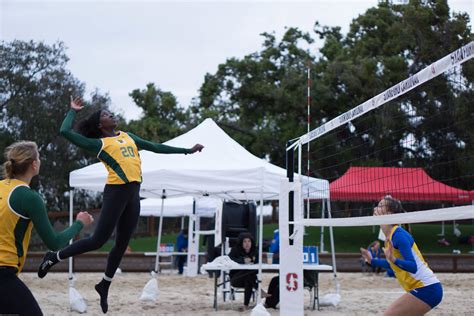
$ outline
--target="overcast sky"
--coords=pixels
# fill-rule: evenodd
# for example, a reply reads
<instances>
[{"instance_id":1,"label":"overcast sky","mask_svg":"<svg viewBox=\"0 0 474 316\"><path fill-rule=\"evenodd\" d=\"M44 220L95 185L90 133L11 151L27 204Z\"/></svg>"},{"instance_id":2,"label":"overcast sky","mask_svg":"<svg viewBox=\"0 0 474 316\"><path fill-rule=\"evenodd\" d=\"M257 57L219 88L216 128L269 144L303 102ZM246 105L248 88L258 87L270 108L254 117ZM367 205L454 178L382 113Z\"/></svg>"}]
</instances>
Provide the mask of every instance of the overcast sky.
<instances>
[{"instance_id":1,"label":"overcast sky","mask_svg":"<svg viewBox=\"0 0 474 316\"><path fill-rule=\"evenodd\" d=\"M96 88L111 96L113 110L123 113L127 120L140 118L141 112L128 95L134 88L144 89L147 83L153 82L163 90L173 92L182 106L188 106L192 98L197 96L205 74L215 72L218 65L233 57L239 58L261 49L262 38L259 34L263 32L275 32L279 39L288 25L311 33L316 20L322 25L341 26L343 33L347 32L351 20L377 4L377 0L246 1L93 1L38 1L0 0L0 39L9 41L14 39L44 41L50 45L59 40L65 43L70 60L68 66L74 76L86 84L88 93ZM456 12L462 11L470 13L472 26L474 0L448 0L451 9Z\"/></svg>"}]
</instances>

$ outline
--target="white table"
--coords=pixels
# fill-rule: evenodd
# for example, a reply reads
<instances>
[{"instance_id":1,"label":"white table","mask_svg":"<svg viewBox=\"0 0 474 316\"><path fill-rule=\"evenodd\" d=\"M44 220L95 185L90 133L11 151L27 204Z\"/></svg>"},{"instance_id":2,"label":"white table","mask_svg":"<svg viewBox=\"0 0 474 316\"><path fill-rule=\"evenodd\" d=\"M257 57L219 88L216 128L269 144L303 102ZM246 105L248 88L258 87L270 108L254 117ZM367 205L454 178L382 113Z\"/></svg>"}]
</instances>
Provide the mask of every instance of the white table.
<instances>
[{"instance_id":1,"label":"white table","mask_svg":"<svg viewBox=\"0 0 474 316\"><path fill-rule=\"evenodd\" d=\"M333 271L332 266L323 264L304 264L302 269L309 271L316 271L316 278L315 283L313 286L313 311L315 308L316 301L319 309L319 293L318 278L319 272L328 272ZM231 267L223 265L218 264L212 265L212 263L209 263L201 268L207 271L214 272L220 271L221 272L228 272L232 270L259 270L259 264L237 264ZM218 278L217 273L214 273L214 307L217 312L217 290L219 286L223 286L227 281L221 282L223 283L218 283ZM279 264L262 264L262 272L279 272Z\"/></svg>"},{"instance_id":2,"label":"white table","mask_svg":"<svg viewBox=\"0 0 474 316\"><path fill-rule=\"evenodd\" d=\"M186 255L189 253L187 252L160 252L160 257L166 257L178 255ZM147 256L156 256L157 253L155 252L145 252L144 255ZM207 253L203 252L200 252L197 254L201 255L205 255Z\"/></svg>"}]
</instances>

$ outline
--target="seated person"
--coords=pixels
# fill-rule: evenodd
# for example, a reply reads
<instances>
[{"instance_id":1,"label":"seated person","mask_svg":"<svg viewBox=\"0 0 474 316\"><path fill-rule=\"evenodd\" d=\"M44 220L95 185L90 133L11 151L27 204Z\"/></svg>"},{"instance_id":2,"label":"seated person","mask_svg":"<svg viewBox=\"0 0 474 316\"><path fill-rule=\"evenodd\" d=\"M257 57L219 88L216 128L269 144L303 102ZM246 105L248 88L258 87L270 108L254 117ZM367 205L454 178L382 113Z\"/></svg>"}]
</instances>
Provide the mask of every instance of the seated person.
<instances>
[{"instance_id":1,"label":"seated person","mask_svg":"<svg viewBox=\"0 0 474 316\"><path fill-rule=\"evenodd\" d=\"M229 254L230 259L240 264L254 264L258 262L258 257L257 252L253 238L250 233L240 233L237 244L232 248ZM229 274L230 276L230 282L233 287L244 288L244 309L248 309L251 295L253 290L258 288L257 277L257 270L231 270ZM266 297L268 295L262 290L262 297Z\"/></svg>"},{"instance_id":2,"label":"seated person","mask_svg":"<svg viewBox=\"0 0 474 316\"><path fill-rule=\"evenodd\" d=\"M382 250L380 244L381 243L377 240L373 242L367 247L367 249L370 253L372 257L373 258L378 259L382 259ZM378 273L384 269L380 267L374 267L372 266L364 260L362 258L362 264L369 267L372 271L373 272ZM392 269L390 268L386 268L388 277L394 277L394 273Z\"/></svg>"},{"instance_id":3,"label":"seated person","mask_svg":"<svg viewBox=\"0 0 474 316\"><path fill-rule=\"evenodd\" d=\"M188 244L188 232L184 229L178 234L177 238L176 247L177 252L187 252ZM184 263L185 263L187 259L187 255L177 255L176 258L176 263L178 268L178 272L179 274L183 274L184 268Z\"/></svg>"},{"instance_id":4,"label":"seated person","mask_svg":"<svg viewBox=\"0 0 474 316\"><path fill-rule=\"evenodd\" d=\"M373 242L368 246L368 249L374 258L380 259L382 254L382 251L380 246L380 242L377 240ZM380 273L381 268L378 268L372 267L372 272Z\"/></svg>"},{"instance_id":5,"label":"seated person","mask_svg":"<svg viewBox=\"0 0 474 316\"><path fill-rule=\"evenodd\" d=\"M381 259L382 249L381 251L380 242L377 240L368 245L367 249L371 254L374 258ZM363 271L367 271L370 270L373 272L379 273L380 272L380 268L371 267L364 259L363 256L360 260L362 267Z\"/></svg>"},{"instance_id":6,"label":"seated person","mask_svg":"<svg viewBox=\"0 0 474 316\"><path fill-rule=\"evenodd\" d=\"M272 260L272 264L279 264L279 231L280 230L276 229L274 231L274 237L270 246L270 251L273 255Z\"/></svg>"},{"instance_id":7,"label":"seated person","mask_svg":"<svg viewBox=\"0 0 474 316\"><path fill-rule=\"evenodd\" d=\"M369 247L371 253L373 257L374 258L381 259L382 256L381 255L382 253L379 241L374 241L372 247ZM386 270L386 276L389 277L395 277L394 271L389 267L385 267L387 268L375 268L375 270L377 273L381 271ZM372 267L372 271L374 271L374 267Z\"/></svg>"}]
</instances>

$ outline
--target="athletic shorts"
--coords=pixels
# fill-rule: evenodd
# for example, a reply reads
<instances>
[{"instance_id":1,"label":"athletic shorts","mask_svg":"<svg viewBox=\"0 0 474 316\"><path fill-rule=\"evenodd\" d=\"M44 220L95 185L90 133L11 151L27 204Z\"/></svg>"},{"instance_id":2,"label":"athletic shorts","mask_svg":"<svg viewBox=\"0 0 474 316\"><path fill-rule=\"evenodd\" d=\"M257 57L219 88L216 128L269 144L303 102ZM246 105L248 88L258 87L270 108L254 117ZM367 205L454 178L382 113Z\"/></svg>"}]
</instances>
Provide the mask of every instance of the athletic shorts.
<instances>
[{"instance_id":1,"label":"athletic shorts","mask_svg":"<svg viewBox=\"0 0 474 316\"><path fill-rule=\"evenodd\" d=\"M441 283L436 283L430 285L412 290L410 293L427 304L433 308L437 306L441 301L443 296L443 289L441 285Z\"/></svg>"}]
</instances>

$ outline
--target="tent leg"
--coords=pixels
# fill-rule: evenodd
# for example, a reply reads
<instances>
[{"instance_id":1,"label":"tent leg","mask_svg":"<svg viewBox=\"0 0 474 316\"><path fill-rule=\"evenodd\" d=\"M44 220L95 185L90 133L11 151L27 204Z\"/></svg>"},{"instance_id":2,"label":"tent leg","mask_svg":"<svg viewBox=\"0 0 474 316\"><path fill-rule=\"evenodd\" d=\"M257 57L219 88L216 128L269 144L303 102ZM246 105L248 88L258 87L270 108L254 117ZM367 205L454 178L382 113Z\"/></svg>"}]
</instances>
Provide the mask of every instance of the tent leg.
<instances>
[{"instance_id":1,"label":"tent leg","mask_svg":"<svg viewBox=\"0 0 474 316\"><path fill-rule=\"evenodd\" d=\"M70 193L69 208L70 208L69 213L69 224L71 227L73 223L74 203L74 189L72 189L68 192ZM73 257L69 257L68 261L69 267L69 279L72 280L73 276ZM68 244L72 244L73 240L71 239Z\"/></svg>"},{"instance_id":2,"label":"tent leg","mask_svg":"<svg viewBox=\"0 0 474 316\"><path fill-rule=\"evenodd\" d=\"M441 226L441 232L437 235L440 236L444 237L445 235L445 223L446 222L442 221Z\"/></svg>"},{"instance_id":3,"label":"tent leg","mask_svg":"<svg viewBox=\"0 0 474 316\"><path fill-rule=\"evenodd\" d=\"M166 190L163 190L162 199L161 210L159 224L158 230L157 245L156 255L155 268L155 272L158 273L159 271L159 265L160 247L161 243L162 227L163 220L164 206L164 199L166 198L165 191Z\"/></svg>"},{"instance_id":4,"label":"tent leg","mask_svg":"<svg viewBox=\"0 0 474 316\"><path fill-rule=\"evenodd\" d=\"M263 245L263 186L265 182L264 174L264 170L262 168L262 182L260 190L260 206L259 227L259 243L258 258L259 262L258 275L258 283L257 300L257 304L261 304L261 289L262 283L261 285L262 279L262 261L263 255L262 257Z\"/></svg>"},{"instance_id":5,"label":"tent leg","mask_svg":"<svg viewBox=\"0 0 474 316\"><path fill-rule=\"evenodd\" d=\"M321 226L320 229L321 229L320 236L320 253L327 253L327 251L325 251L324 244L324 234L325 234L324 230L324 226ZM326 206L325 202L323 202L322 205L322 211L321 218L323 219L325 218Z\"/></svg>"},{"instance_id":6,"label":"tent leg","mask_svg":"<svg viewBox=\"0 0 474 316\"><path fill-rule=\"evenodd\" d=\"M474 243L470 244L472 245L472 250L468 252L470 253L474 253ZM471 200L471 205L474 205L474 199L472 202ZM474 227L474 219L472 219L472 223Z\"/></svg>"},{"instance_id":7,"label":"tent leg","mask_svg":"<svg viewBox=\"0 0 474 316\"><path fill-rule=\"evenodd\" d=\"M330 237L331 249L332 260L333 272L333 278L335 285L336 293L339 293L339 284L337 278L337 271L335 253L334 239L333 232L333 227L329 226ZM328 212L328 219L332 218L330 201L326 200Z\"/></svg>"}]
</instances>

